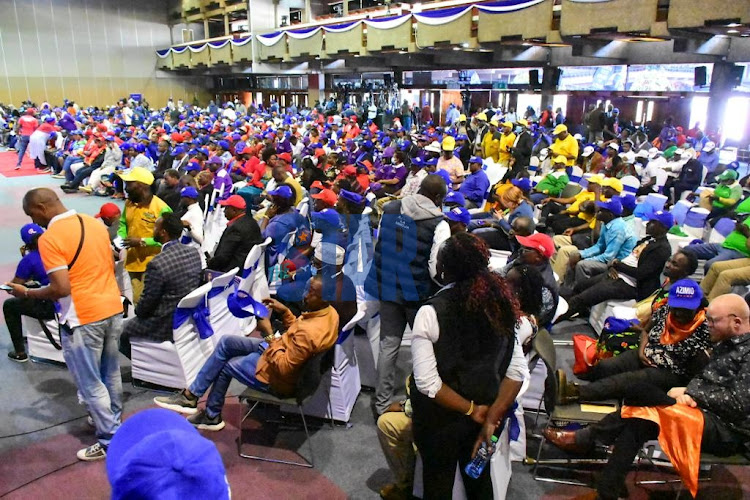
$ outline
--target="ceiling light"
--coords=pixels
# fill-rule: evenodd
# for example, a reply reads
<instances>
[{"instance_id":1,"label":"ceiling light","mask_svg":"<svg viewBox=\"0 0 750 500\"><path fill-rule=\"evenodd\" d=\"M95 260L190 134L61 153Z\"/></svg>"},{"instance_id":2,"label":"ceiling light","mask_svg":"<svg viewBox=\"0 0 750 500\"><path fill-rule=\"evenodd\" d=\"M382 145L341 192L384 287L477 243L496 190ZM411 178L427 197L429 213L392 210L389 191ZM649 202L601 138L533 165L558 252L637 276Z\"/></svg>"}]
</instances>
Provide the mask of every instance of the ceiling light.
<instances>
[{"instance_id":1,"label":"ceiling light","mask_svg":"<svg viewBox=\"0 0 750 500\"><path fill-rule=\"evenodd\" d=\"M454 52L455 51L458 51L462 49L459 47L453 47Z\"/></svg>"},{"instance_id":2,"label":"ceiling light","mask_svg":"<svg viewBox=\"0 0 750 500\"><path fill-rule=\"evenodd\" d=\"M728 32L726 33L733 34L739 33L739 30L735 29L730 29L726 31Z\"/></svg>"},{"instance_id":3,"label":"ceiling light","mask_svg":"<svg viewBox=\"0 0 750 500\"><path fill-rule=\"evenodd\" d=\"M533 44L528 42L524 42L523 41L522 46L530 46Z\"/></svg>"},{"instance_id":4,"label":"ceiling light","mask_svg":"<svg viewBox=\"0 0 750 500\"><path fill-rule=\"evenodd\" d=\"M741 26L741 24L739 23L730 23L726 25L727 27L732 28Z\"/></svg>"},{"instance_id":5,"label":"ceiling light","mask_svg":"<svg viewBox=\"0 0 750 500\"><path fill-rule=\"evenodd\" d=\"M463 42L462 47L467 48L469 47L469 44L468 43L464 43Z\"/></svg>"}]
</instances>

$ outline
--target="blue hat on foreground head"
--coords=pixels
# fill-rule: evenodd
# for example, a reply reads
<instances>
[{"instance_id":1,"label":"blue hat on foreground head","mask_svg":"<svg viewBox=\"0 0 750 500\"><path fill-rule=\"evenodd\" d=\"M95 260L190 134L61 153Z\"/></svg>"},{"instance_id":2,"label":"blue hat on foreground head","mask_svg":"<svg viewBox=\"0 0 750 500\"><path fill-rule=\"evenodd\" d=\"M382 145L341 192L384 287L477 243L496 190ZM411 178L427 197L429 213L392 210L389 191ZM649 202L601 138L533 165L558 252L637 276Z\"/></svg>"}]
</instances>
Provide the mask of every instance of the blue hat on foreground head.
<instances>
[{"instance_id":1,"label":"blue hat on foreground head","mask_svg":"<svg viewBox=\"0 0 750 500\"><path fill-rule=\"evenodd\" d=\"M607 210L618 216L622 214L622 205L619 197L614 197L610 200L606 201L597 201L596 204L597 207Z\"/></svg>"},{"instance_id":2,"label":"blue hat on foreground head","mask_svg":"<svg viewBox=\"0 0 750 500\"><path fill-rule=\"evenodd\" d=\"M469 163L474 163L483 164L483 159L480 157L476 156L472 156L469 161Z\"/></svg>"},{"instance_id":3,"label":"blue hat on foreground head","mask_svg":"<svg viewBox=\"0 0 750 500\"><path fill-rule=\"evenodd\" d=\"M668 296L668 305L672 308L679 308L695 310L700 307L703 297L703 293L700 287L695 281L688 279L684 279L676 282L671 286Z\"/></svg>"},{"instance_id":4,"label":"blue hat on foreground head","mask_svg":"<svg viewBox=\"0 0 750 500\"><path fill-rule=\"evenodd\" d=\"M180 192L180 196L186 198L197 199L199 195L197 190L193 187L192 186L188 186L183 188Z\"/></svg>"},{"instance_id":5,"label":"blue hat on foreground head","mask_svg":"<svg viewBox=\"0 0 750 500\"><path fill-rule=\"evenodd\" d=\"M469 212L466 208L462 207L455 207L450 210L444 213L445 217L449 220L462 223L468 225L471 221L471 216Z\"/></svg>"},{"instance_id":6,"label":"blue hat on foreground head","mask_svg":"<svg viewBox=\"0 0 750 500\"><path fill-rule=\"evenodd\" d=\"M461 206L465 206L465 199L462 193L455 191L449 190L443 200L443 204L456 204Z\"/></svg>"},{"instance_id":7,"label":"blue hat on foreground head","mask_svg":"<svg viewBox=\"0 0 750 500\"><path fill-rule=\"evenodd\" d=\"M525 177L524 178L514 179L511 180L512 185L513 185L525 192L528 192L531 188L531 181L529 178Z\"/></svg>"},{"instance_id":8,"label":"blue hat on foreground head","mask_svg":"<svg viewBox=\"0 0 750 500\"><path fill-rule=\"evenodd\" d=\"M22 241L26 245L28 245L36 235L41 235L45 230L37 224L30 223L23 226L20 232Z\"/></svg>"},{"instance_id":9,"label":"blue hat on foreground head","mask_svg":"<svg viewBox=\"0 0 750 500\"><path fill-rule=\"evenodd\" d=\"M229 499L229 491L224 464L215 445L199 433L183 416L165 409L149 409L140 412L127 419L115 434L107 451L106 468L112 491L112 499L202 498L211 499Z\"/></svg>"},{"instance_id":10,"label":"blue hat on foreground head","mask_svg":"<svg viewBox=\"0 0 750 500\"><path fill-rule=\"evenodd\" d=\"M273 196L278 196L282 198L291 198L293 195L292 189L286 185L281 185L273 190L268 192L268 195Z\"/></svg>"},{"instance_id":11,"label":"blue hat on foreground head","mask_svg":"<svg viewBox=\"0 0 750 500\"><path fill-rule=\"evenodd\" d=\"M673 215L669 212L663 211L658 211L649 215L648 218L649 221L655 221L660 223L666 227L667 229L671 229L674 225L674 219Z\"/></svg>"},{"instance_id":12,"label":"blue hat on foreground head","mask_svg":"<svg viewBox=\"0 0 750 500\"><path fill-rule=\"evenodd\" d=\"M356 193L342 189L339 193L339 197L350 202L355 204L360 205L364 203L364 198L360 195Z\"/></svg>"},{"instance_id":13,"label":"blue hat on foreground head","mask_svg":"<svg viewBox=\"0 0 750 500\"><path fill-rule=\"evenodd\" d=\"M636 204L636 200L635 196L632 196L627 195L620 197L620 201L623 208L624 209L628 209L631 211L635 210Z\"/></svg>"}]
</instances>

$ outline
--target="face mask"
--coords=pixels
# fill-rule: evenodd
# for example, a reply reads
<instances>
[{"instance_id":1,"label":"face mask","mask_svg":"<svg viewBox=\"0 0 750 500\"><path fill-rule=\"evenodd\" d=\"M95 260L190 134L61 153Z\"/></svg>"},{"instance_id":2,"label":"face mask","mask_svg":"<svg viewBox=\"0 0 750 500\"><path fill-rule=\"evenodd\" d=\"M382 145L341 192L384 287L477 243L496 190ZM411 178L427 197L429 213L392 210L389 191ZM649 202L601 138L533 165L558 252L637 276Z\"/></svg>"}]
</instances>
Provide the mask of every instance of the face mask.
<instances>
[{"instance_id":1,"label":"face mask","mask_svg":"<svg viewBox=\"0 0 750 500\"><path fill-rule=\"evenodd\" d=\"M520 134L523 130L523 128L519 126L514 129L516 134Z\"/></svg>"}]
</instances>

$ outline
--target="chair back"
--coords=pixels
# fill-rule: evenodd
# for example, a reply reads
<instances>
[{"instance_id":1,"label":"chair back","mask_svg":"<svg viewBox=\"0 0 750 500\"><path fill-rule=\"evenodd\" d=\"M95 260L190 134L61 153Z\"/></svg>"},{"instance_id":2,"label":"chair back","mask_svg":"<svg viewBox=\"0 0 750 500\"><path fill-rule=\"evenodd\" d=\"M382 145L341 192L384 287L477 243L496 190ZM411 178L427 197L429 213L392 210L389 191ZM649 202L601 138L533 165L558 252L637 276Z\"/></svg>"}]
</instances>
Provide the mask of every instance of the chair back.
<instances>
[{"instance_id":1,"label":"chair back","mask_svg":"<svg viewBox=\"0 0 750 500\"><path fill-rule=\"evenodd\" d=\"M623 194L630 193L633 195L635 195L640 187L640 181L637 177L630 175L622 177L621 181L623 185Z\"/></svg>"},{"instance_id":2,"label":"chair back","mask_svg":"<svg viewBox=\"0 0 750 500\"><path fill-rule=\"evenodd\" d=\"M546 411L551 414L554 409L558 387L555 375L556 369L556 351L552 337L546 329L540 329L532 341L533 348L537 353L547 369L547 376L545 381L544 402Z\"/></svg>"},{"instance_id":3,"label":"chair back","mask_svg":"<svg viewBox=\"0 0 750 500\"><path fill-rule=\"evenodd\" d=\"M580 182L581 179L583 175L583 171L579 166L575 165L571 167L570 166L570 171L568 175L569 177L570 182L576 183Z\"/></svg>"},{"instance_id":4,"label":"chair back","mask_svg":"<svg viewBox=\"0 0 750 500\"><path fill-rule=\"evenodd\" d=\"M315 355L304 364L296 384L294 396L300 406L308 398L316 392L321 382L323 375L331 369L333 365L333 361L334 347Z\"/></svg>"},{"instance_id":5,"label":"chair back","mask_svg":"<svg viewBox=\"0 0 750 500\"><path fill-rule=\"evenodd\" d=\"M567 198L572 197L578 194L583 188L578 184L571 182L564 187L561 193L560 198Z\"/></svg>"},{"instance_id":6,"label":"chair back","mask_svg":"<svg viewBox=\"0 0 750 500\"><path fill-rule=\"evenodd\" d=\"M686 200L680 200L672 207L671 213L673 216L675 224L682 225L685 221L688 212L694 204Z\"/></svg>"}]
</instances>

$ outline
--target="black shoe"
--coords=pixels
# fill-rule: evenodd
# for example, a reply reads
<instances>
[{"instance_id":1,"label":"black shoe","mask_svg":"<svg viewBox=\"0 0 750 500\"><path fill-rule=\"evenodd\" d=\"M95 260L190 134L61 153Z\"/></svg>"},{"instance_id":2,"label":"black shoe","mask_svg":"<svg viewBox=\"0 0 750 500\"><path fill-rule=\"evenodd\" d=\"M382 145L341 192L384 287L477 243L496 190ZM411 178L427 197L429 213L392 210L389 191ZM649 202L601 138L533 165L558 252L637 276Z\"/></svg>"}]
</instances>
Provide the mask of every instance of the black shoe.
<instances>
[{"instance_id":1,"label":"black shoe","mask_svg":"<svg viewBox=\"0 0 750 500\"><path fill-rule=\"evenodd\" d=\"M25 353L18 353L14 351L12 351L8 353L8 358L16 362L21 363L27 362L29 359L28 355Z\"/></svg>"},{"instance_id":2,"label":"black shoe","mask_svg":"<svg viewBox=\"0 0 750 500\"><path fill-rule=\"evenodd\" d=\"M205 410L202 410L197 413L188 417L188 421L197 428L210 431L220 431L226 426L220 414L213 418L208 416Z\"/></svg>"},{"instance_id":3,"label":"black shoe","mask_svg":"<svg viewBox=\"0 0 750 500\"><path fill-rule=\"evenodd\" d=\"M179 391L169 396L154 397L154 403L163 408L182 413L192 415L196 414L198 410L197 409L198 398L191 399L186 396L184 391Z\"/></svg>"}]
</instances>

